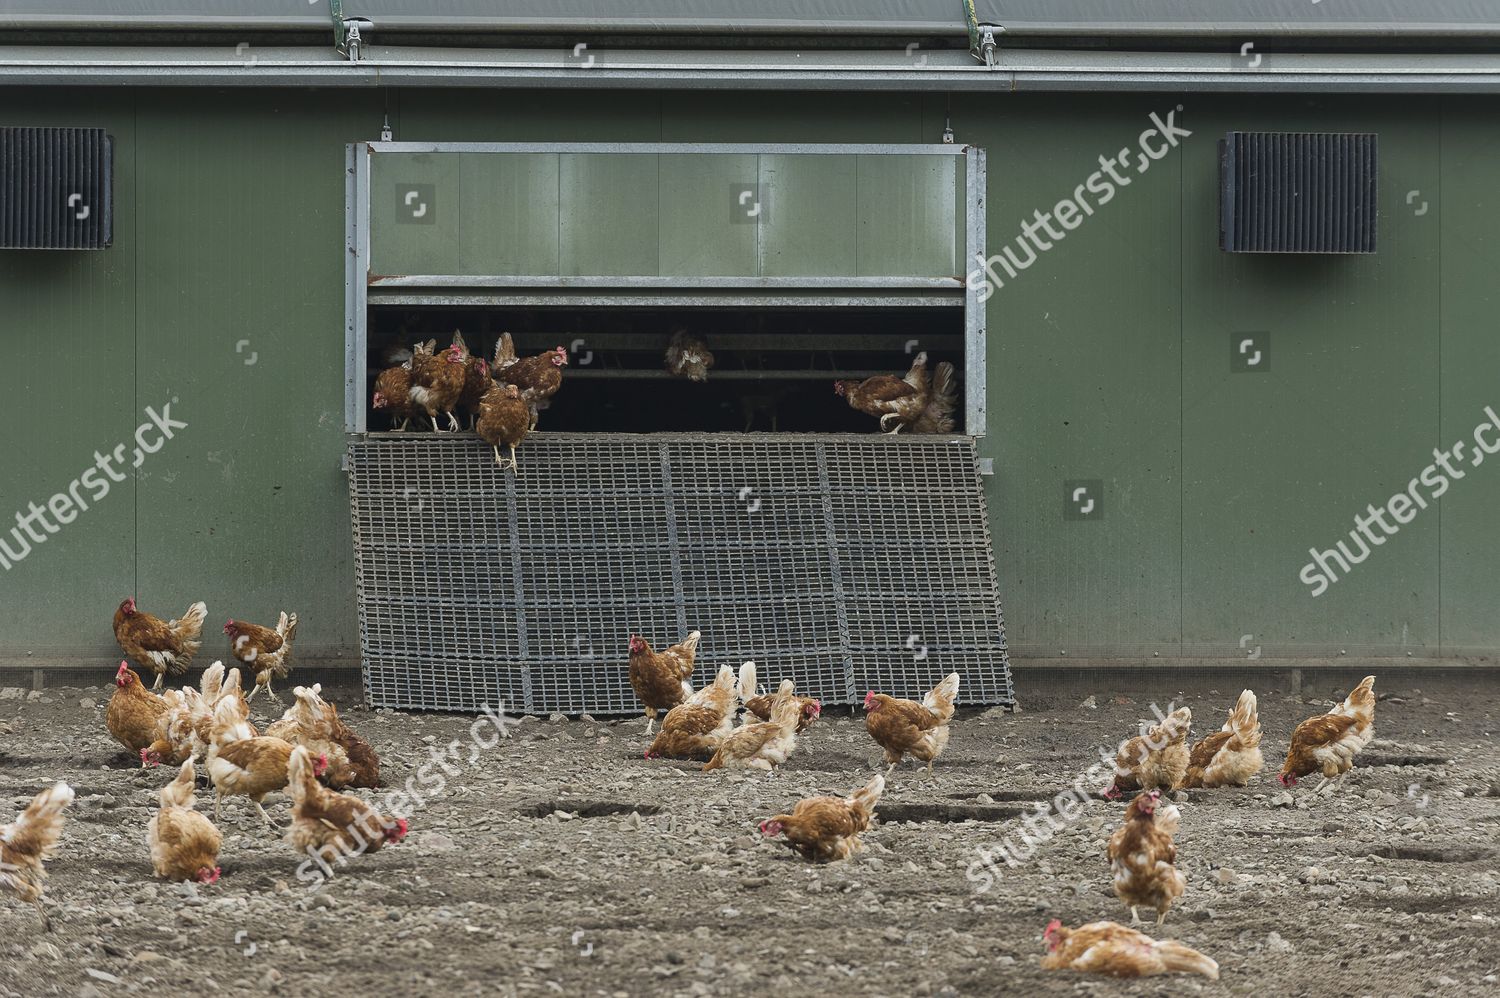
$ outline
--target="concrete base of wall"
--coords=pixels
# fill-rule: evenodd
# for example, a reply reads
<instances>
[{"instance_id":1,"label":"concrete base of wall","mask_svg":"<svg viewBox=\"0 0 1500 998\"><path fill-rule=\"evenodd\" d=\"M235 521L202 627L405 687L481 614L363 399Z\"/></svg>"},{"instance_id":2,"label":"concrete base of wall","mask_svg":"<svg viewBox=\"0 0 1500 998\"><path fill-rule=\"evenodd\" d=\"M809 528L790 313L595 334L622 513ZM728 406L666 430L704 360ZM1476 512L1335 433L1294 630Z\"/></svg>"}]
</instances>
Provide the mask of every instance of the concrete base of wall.
<instances>
[{"instance_id":1,"label":"concrete base of wall","mask_svg":"<svg viewBox=\"0 0 1500 998\"><path fill-rule=\"evenodd\" d=\"M1492 684L1500 680L1500 664L1491 660L1402 658L1398 659L1310 659L1306 660L1140 659L1017 659L1012 662L1017 700L1023 710L1049 710L1075 703L1089 696L1140 695L1169 699L1177 691L1217 689L1225 695L1243 688L1329 698L1341 696L1363 676L1377 674L1377 692L1433 685ZM58 687L106 689L119 659L81 667L77 662L0 662L0 689L39 690ZM362 699L362 679L357 658L299 659L289 680L277 685L287 700L292 686L319 683L342 704Z\"/></svg>"}]
</instances>

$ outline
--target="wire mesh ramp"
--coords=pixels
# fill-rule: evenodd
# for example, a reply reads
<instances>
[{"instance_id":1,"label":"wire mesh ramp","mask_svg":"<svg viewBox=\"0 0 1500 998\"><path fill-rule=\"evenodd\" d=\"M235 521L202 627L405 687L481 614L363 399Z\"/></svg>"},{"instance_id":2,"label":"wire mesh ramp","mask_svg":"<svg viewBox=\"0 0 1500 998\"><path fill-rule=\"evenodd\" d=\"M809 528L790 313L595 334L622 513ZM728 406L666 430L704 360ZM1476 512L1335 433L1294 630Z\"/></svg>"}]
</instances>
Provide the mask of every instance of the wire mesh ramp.
<instances>
[{"instance_id":1,"label":"wire mesh ramp","mask_svg":"<svg viewBox=\"0 0 1500 998\"><path fill-rule=\"evenodd\" d=\"M963 675L960 703L1014 703L991 541L973 441L966 437L888 437L872 435L538 433L520 448L520 476L497 469L487 446L473 436L371 434L350 440L351 499L365 685L371 706L470 712L503 702L512 712L622 714L641 710L627 678L628 639L637 632L659 649L697 628L703 632L694 686L703 685L721 665L755 659L761 684L772 687L789 674L801 691L833 704L858 703L869 689L917 699L951 670Z\"/></svg>"}]
</instances>

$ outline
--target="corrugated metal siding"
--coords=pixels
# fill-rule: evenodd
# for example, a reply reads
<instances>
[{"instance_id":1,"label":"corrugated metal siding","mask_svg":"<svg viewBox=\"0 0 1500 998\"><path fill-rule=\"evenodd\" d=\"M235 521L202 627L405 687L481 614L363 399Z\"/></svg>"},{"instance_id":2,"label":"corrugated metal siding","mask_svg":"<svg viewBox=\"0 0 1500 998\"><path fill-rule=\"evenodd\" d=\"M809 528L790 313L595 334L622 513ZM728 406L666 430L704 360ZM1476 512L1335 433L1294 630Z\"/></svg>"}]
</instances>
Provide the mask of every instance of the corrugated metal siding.
<instances>
[{"instance_id":1,"label":"corrugated metal siding","mask_svg":"<svg viewBox=\"0 0 1500 998\"><path fill-rule=\"evenodd\" d=\"M1310 545L1332 546L1366 505L1389 495L1480 420L1497 360L1490 244L1500 213L1482 167L1495 156L1495 100L1203 97L1187 102L1184 122L1196 135L989 301L991 420L980 454L997 459L988 487L1011 644L1021 654L1266 654L1439 654L1500 648L1500 541L1492 520L1500 479L1486 462L1331 592L1314 601L1295 577ZM201 597L215 614L269 614L283 602L303 612L302 654L347 655L358 645L339 414L342 406L342 144L379 134L380 94L342 94L336 103L284 94L31 90L0 94L12 124L103 126L117 139L116 245L101 254L0 254L0 327L14 384L0 399L9 474L0 479L0 517L45 500L92 462L92 451L131 437L143 408L175 393L191 428L144 469L139 545L143 602L168 614ZM881 95L533 94L478 105L467 96L431 91L390 95L397 137L466 140L934 142L941 133L945 101ZM1382 253L1330 261L1224 258L1217 248L1217 135L1231 129L1374 130L1383 136ZM134 486L120 488L0 577L0 660L53 656L106 662L115 652L107 618L135 578ZM1162 98L953 98L958 139L989 148L991 251L1088 177L1102 151L1134 141ZM1102 523L1062 519L1063 482L1099 478L1107 485ZM1232 333L1271 331L1271 371L1236 374L1229 369Z\"/></svg>"}]
</instances>

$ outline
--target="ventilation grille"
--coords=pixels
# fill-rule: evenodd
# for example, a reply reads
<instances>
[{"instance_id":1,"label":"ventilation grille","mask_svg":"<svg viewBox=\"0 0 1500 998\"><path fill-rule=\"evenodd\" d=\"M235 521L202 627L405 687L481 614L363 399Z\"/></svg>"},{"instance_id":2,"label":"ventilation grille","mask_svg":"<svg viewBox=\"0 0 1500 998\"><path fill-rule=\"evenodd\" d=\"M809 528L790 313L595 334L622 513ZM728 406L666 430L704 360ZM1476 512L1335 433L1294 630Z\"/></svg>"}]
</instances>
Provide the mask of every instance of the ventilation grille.
<instances>
[{"instance_id":1,"label":"ventilation grille","mask_svg":"<svg viewBox=\"0 0 1500 998\"><path fill-rule=\"evenodd\" d=\"M104 249L112 242L112 139L100 128L50 128L0 127L0 249Z\"/></svg>"},{"instance_id":2,"label":"ventilation grille","mask_svg":"<svg viewBox=\"0 0 1500 998\"><path fill-rule=\"evenodd\" d=\"M1366 133L1300 133L1230 132L1221 144L1221 249L1236 253L1303 253L1336 254L1375 253L1378 206L1377 135Z\"/></svg>"},{"instance_id":3,"label":"ventilation grille","mask_svg":"<svg viewBox=\"0 0 1500 998\"><path fill-rule=\"evenodd\" d=\"M351 495L366 692L373 706L471 711L503 701L511 711L634 715L641 709L627 679L628 638L638 632L659 649L697 628L703 632L693 686L705 684L721 665L756 660L761 683L771 688L790 675L800 690L834 704L855 704L870 689L918 699L949 671L962 673L961 703L1014 702L988 523L972 439L962 437L882 438L861 435L548 433L531 436L520 450L520 477L498 470L488 448L474 437L373 435L350 442Z\"/></svg>"}]
</instances>

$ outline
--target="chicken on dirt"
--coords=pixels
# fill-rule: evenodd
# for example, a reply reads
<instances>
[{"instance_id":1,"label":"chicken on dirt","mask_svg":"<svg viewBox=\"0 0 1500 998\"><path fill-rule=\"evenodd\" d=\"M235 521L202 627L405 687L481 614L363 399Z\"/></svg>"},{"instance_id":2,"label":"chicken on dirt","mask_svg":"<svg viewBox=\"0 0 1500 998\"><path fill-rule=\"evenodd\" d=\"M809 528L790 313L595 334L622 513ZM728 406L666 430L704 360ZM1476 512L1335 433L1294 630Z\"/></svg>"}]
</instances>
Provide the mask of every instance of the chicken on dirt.
<instances>
[{"instance_id":1,"label":"chicken on dirt","mask_svg":"<svg viewBox=\"0 0 1500 998\"><path fill-rule=\"evenodd\" d=\"M1277 779L1285 787L1295 786L1298 780L1315 772L1321 773L1322 779L1314 790L1316 794L1333 789L1352 768L1354 759L1374 738L1373 718L1375 702L1373 687L1376 677L1367 675L1342 703L1325 714L1304 720L1293 732L1287 756Z\"/></svg>"},{"instance_id":2,"label":"chicken on dirt","mask_svg":"<svg viewBox=\"0 0 1500 998\"><path fill-rule=\"evenodd\" d=\"M229 620L222 629L230 641L232 655L245 667L245 675L252 677L255 684L247 699L253 700L257 693L264 689L269 697L279 703L283 702L270 686L273 680L286 679L290 672L292 648L298 624L298 614L282 611L274 629L243 621Z\"/></svg>"},{"instance_id":3,"label":"chicken on dirt","mask_svg":"<svg viewBox=\"0 0 1500 998\"><path fill-rule=\"evenodd\" d=\"M136 673L130 669L127 661L121 661L114 678L115 689L105 711L105 724L111 735L134 756L139 756L155 744L170 709L168 701L147 690ZM148 765L143 756L142 765Z\"/></svg>"},{"instance_id":4,"label":"chicken on dirt","mask_svg":"<svg viewBox=\"0 0 1500 998\"><path fill-rule=\"evenodd\" d=\"M652 733L658 713L672 708L684 702L693 692L689 679L693 673L697 648L702 635L700 631L694 630L682 641L660 652L655 651L643 636L632 635L629 642L629 677L633 690L644 706L647 719L646 735Z\"/></svg>"},{"instance_id":5,"label":"chicken on dirt","mask_svg":"<svg viewBox=\"0 0 1500 998\"><path fill-rule=\"evenodd\" d=\"M798 801L790 814L778 814L762 822L758 829L769 839L781 838L782 843L809 861L826 862L841 860L864 850L860 835L870 827L874 812L885 786L885 777L877 773L867 784L847 797L819 796Z\"/></svg>"},{"instance_id":6,"label":"chicken on dirt","mask_svg":"<svg viewBox=\"0 0 1500 998\"><path fill-rule=\"evenodd\" d=\"M1071 931L1055 919L1045 928L1044 939L1047 951L1040 964L1047 970L1066 970L1124 978L1146 977L1174 973L1198 974L1214 980L1219 978L1219 965L1207 956L1172 940L1155 940L1140 932L1109 921L1093 922Z\"/></svg>"},{"instance_id":7,"label":"chicken on dirt","mask_svg":"<svg viewBox=\"0 0 1500 998\"><path fill-rule=\"evenodd\" d=\"M166 621L139 610L133 596L121 601L114 616L113 627L117 641L126 655L142 669L156 674L152 691L161 689L166 675L178 676L186 673L201 645L201 631L207 615L206 603L200 602L192 603L180 619Z\"/></svg>"},{"instance_id":8,"label":"chicken on dirt","mask_svg":"<svg viewBox=\"0 0 1500 998\"><path fill-rule=\"evenodd\" d=\"M377 852L386 844L399 842L407 835L408 825L406 819L386 817L357 797L324 788L317 780L323 770L305 747L298 746L290 754L288 766L289 779L288 792L292 801L292 822L284 838L296 851L322 854L324 850L336 850L336 856L347 857Z\"/></svg>"},{"instance_id":9,"label":"chicken on dirt","mask_svg":"<svg viewBox=\"0 0 1500 998\"><path fill-rule=\"evenodd\" d=\"M747 724L736 729L721 741L713 756L702 768L704 772L725 768L739 768L754 769L770 772L789 758L796 745L797 727L802 715L800 701L786 688L791 684L789 680L783 682L784 695L779 696L772 710L772 720Z\"/></svg>"},{"instance_id":10,"label":"chicken on dirt","mask_svg":"<svg viewBox=\"0 0 1500 998\"><path fill-rule=\"evenodd\" d=\"M950 736L949 723L955 711L955 702L960 686L960 675L952 672L932 689L920 703L869 691L864 701L866 731L884 751L884 759L888 764L887 777L908 754L925 763L930 774L936 760L945 749Z\"/></svg>"},{"instance_id":11,"label":"chicken on dirt","mask_svg":"<svg viewBox=\"0 0 1500 998\"><path fill-rule=\"evenodd\" d=\"M734 671L729 665L722 666L714 682L693 694L682 704L672 708L663 719L660 730L645 754L646 759L662 758L708 760L722 742L734 729L734 718L739 705L755 685L755 662L744 662L737 683Z\"/></svg>"},{"instance_id":12,"label":"chicken on dirt","mask_svg":"<svg viewBox=\"0 0 1500 998\"><path fill-rule=\"evenodd\" d=\"M1127 808L1123 824L1110 838L1107 848L1115 893L1132 911L1132 924L1140 924L1138 908L1144 906L1153 908L1158 912L1157 926L1162 924L1171 905L1185 891L1185 877L1175 868L1176 856L1173 834L1181 818L1174 805L1162 802L1160 790L1151 790L1137 796ZM1158 808L1171 808L1170 813L1158 817Z\"/></svg>"},{"instance_id":13,"label":"chicken on dirt","mask_svg":"<svg viewBox=\"0 0 1500 998\"><path fill-rule=\"evenodd\" d=\"M60 782L35 796L14 822L0 827L0 893L9 893L36 908L46 932L52 930L51 922L41 902L47 875L44 864L55 855L63 824L63 809L74 800L74 790L65 783Z\"/></svg>"},{"instance_id":14,"label":"chicken on dirt","mask_svg":"<svg viewBox=\"0 0 1500 998\"><path fill-rule=\"evenodd\" d=\"M158 793L160 808L148 824L148 842L155 876L171 881L193 881L204 884L216 883L221 874L218 858L222 842L222 834L205 816L195 810L195 788L196 772L192 759L183 763L176 778Z\"/></svg>"},{"instance_id":15,"label":"chicken on dirt","mask_svg":"<svg viewBox=\"0 0 1500 998\"><path fill-rule=\"evenodd\" d=\"M1260 747L1262 732L1258 719L1256 696L1251 690L1243 690L1222 729L1193 745L1182 786L1189 788L1244 787L1265 766Z\"/></svg>"},{"instance_id":16,"label":"chicken on dirt","mask_svg":"<svg viewBox=\"0 0 1500 998\"><path fill-rule=\"evenodd\" d=\"M1115 775L1112 784L1105 792L1106 799L1115 800L1125 795L1151 789L1173 790L1181 786L1187 772L1190 757L1188 746L1192 716L1190 709L1185 707L1176 710L1144 733L1128 740L1119 748L1114 765Z\"/></svg>"},{"instance_id":17,"label":"chicken on dirt","mask_svg":"<svg viewBox=\"0 0 1500 998\"><path fill-rule=\"evenodd\" d=\"M264 736L247 736L248 724L238 702L225 698L216 707L213 741L208 754L206 768L215 789L214 823L218 823L222 799L227 796L248 796L265 825L272 828L277 827L261 804L267 795L285 789L288 781L287 765L294 747L282 739ZM318 763L318 775L326 766L326 757Z\"/></svg>"}]
</instances>

